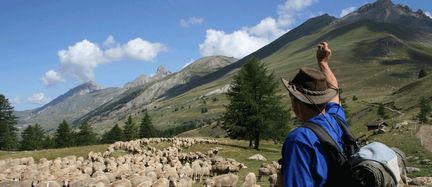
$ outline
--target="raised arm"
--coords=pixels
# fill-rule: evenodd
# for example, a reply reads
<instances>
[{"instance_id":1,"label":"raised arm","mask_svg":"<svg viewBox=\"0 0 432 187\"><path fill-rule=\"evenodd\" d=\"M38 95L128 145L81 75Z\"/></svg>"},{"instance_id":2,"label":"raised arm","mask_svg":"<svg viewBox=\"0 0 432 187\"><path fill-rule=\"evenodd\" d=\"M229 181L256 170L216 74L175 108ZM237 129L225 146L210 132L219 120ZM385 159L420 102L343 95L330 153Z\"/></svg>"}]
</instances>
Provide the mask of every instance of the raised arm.
<instances>
[{"instance_id":1,"label":"raised arm","mask_svg":"<svg viewBox=\"0 0 432 187\"><path fill-rule=\"evenodd\" d=\"M329 65L329 61L331 54L331 50L326 42L322 42L316 47L318 47L316 55L319 67L326 77L328 83L330 87L335 89L339 89L338 83L336 78ZM330 101L335 103L340 104L340 100L338 95Z\"/></svg>"}]
</instances>

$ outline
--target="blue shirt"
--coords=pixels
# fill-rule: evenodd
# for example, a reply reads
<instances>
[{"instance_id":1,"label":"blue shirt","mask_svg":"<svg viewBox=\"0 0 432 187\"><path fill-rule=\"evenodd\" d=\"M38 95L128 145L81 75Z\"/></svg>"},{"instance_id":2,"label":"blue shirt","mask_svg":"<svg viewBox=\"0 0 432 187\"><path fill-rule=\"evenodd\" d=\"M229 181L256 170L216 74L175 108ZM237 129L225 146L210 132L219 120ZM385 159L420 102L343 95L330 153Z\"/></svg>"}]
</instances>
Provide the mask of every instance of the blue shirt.
<instances>
[{"instance_id":1,"label":"blue shirt","mask_svg":"<svg viewBox=\"0 0 432 187\"><path fill-rule=\"evenodd\" d=\"M327 163L325 153L321 147L318 138L311 129L303 127L298 127L289 133L284 143L282 150L282 156L283 160L282 169L284 180L284 185L287 187L321 187L326 183L328 171ZM308 120L323 127L337 143L341 151L342 149L342 140L341 138L343 133L333 115L336 115L346 123L346 117L343 108L338 104L331 102L325 105L325 113L314 117Z\"/></svg>"}]
</instances>

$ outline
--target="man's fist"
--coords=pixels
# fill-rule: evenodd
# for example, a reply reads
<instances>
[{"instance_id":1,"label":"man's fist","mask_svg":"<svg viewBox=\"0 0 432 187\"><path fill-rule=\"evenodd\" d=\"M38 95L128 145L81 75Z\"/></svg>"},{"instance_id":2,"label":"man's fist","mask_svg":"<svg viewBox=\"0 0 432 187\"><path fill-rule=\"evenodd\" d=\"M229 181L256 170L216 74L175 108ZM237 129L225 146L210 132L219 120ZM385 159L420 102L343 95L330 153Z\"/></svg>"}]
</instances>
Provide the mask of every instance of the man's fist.
<instances>
[{"instance_id":1,"label":"man's fist","mask_svg":"<svg viewBox=\"0 0 432 187\"><path fill-rule=\"evenodd\" d=\"M316 47L318 48L316 54L317 61L320 63L323 62L328 62L329 59L331 55L331 49L329 48L327 43L326 42L322 42Z\"/></svg>"}]
</instances>

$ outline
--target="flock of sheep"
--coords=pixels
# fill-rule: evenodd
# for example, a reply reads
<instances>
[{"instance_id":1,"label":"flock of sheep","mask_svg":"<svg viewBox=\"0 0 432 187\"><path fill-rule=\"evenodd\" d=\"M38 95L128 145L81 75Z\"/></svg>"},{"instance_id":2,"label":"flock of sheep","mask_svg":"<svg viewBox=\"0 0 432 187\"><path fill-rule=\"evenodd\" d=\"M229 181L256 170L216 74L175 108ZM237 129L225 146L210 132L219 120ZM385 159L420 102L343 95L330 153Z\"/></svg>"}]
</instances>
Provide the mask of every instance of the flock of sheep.
<instances>
[{"instance_id":1,"label":"flock of sheep","mask_svg":"<svg viewBox=\"0 0 432 187\"><path fill-rule=\"evenodd\" d=\"M121 187L191 187L195 183L203 183L207 187L237 186L239 180L238 173L245 165L229 158L224 158L218 155L219 149L214 147L205 153L199 152L182 152L183 148L188 148L195 144L218 144L215 139L193 138L145 138L126 142L117 142L110 145L105 152L90 152L86 158L82 157L70 156L48 160L42 157L37 164L32 157L15 159L0 160L0 186L26 187L30 186L43 187L58 187L63 186L76 187L81 186L102 187L106 186ZM258 171L258 180L263 176L269 176L269 185L274 186L276 182L277 171L280 167L278 163L274 162L270 164L262 164ZM258 187L256 174L250 172L245 178L242 187ZM162 142L172 142L169 147L161 149L150 146ZM119 149L128 153L114 158L113 153Z\"/></svg>"}]
</instances>

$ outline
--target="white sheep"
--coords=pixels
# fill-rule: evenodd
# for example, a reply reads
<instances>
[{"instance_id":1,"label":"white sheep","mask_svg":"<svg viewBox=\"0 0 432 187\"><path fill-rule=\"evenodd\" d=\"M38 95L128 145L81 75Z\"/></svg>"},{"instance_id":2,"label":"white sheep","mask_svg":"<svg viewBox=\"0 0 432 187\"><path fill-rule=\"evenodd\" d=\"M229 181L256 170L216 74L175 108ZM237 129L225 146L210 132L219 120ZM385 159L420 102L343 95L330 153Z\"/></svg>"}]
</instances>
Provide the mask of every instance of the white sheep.
<instances>
[{"instance_id":1,"label":"white sheep","mask_svg":"<svg viewBox=\"0 0 432 187\"><path fill-rule=\"evenodd\" d=\"M205 187L223 187L221 186L228 187L235 187L238 181L238 176L233 174L223 174L225 175L214 176L216 177L206 179L205 183L204 184Z\"/></svg>"}]
</instances>

